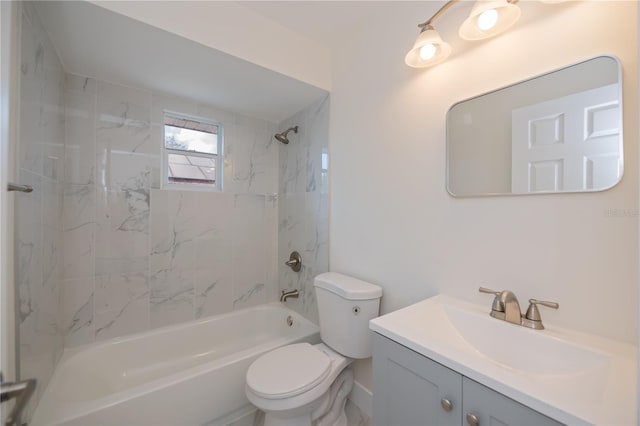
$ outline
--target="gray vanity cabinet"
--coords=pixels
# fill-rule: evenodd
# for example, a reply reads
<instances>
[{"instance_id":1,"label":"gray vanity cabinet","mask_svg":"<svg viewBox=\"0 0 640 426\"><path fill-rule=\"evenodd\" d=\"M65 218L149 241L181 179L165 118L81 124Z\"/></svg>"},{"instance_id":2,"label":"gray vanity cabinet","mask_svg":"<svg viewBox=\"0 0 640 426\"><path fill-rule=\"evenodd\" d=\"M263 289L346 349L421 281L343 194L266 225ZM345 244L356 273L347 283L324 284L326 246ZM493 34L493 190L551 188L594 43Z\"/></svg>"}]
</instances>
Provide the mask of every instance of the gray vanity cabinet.
<instances>
[{"instance_id":1,"label":"gray vanity cabinet","mask_svg":"<svg viewBox=\"0 0 640 426\"><path fill-rule=\"evenodd\" d=\"M438 425L459 425L462 414L462 376L455 372L395 342L375 333L373 355L373 424L381 426Z\"/></svg>"},{"instance_id":2,"label":"gray vanity cabinet","mask_svg":"<svg viewBox=\"0 0 640 426\"><path fill-rule=\"evenodd\" d=\"M465 425L472 426L504 425L523 426L527 425L544 426L548 425L559 426L558 422L470 379L381 335L374 333L373 363L373 424L377 426Z\"/></svg>"},{"instance_id":3,"label":"gray vanity cabinet","mask_svg":"<svg viewBox=\"0 0 640 426\"><path fill-rule=\"evenodd\" d=\"M474 422L477 418L478 425L492 425L545 426L556 426L561 424L550 418L517 402L466 377L463 377L463 424L471 426L475 426ZM467 418L467 416L475 416L475 418Z\"/></svg>"}]
</instances>

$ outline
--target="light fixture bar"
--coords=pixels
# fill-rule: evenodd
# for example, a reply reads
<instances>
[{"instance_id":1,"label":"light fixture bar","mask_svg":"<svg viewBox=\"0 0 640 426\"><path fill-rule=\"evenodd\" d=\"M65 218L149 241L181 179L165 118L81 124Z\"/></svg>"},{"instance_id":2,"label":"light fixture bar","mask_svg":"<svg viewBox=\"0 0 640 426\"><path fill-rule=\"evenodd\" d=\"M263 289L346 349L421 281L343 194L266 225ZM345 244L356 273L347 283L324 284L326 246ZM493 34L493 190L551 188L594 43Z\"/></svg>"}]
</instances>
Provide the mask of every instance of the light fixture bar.
<instances>
[{"instance_id":1,"label":"light fixture bar","mask_svg":"<svg viewBox=\"0 0 640 426\"><path fill-rule=\"evenodd\" d=\"M463 23L459 31L460 37L466 40L479 40L492 37L503 32L513 25L520 18L520 10L516 4L519 0L476 0L469 16ZM405 63L409 66L416 68L422 68L436 65L444 61L451 54L451 46L443 40L432 24L449 10L452 6L461 0L449 0L442 6L425 22L418 24L420 32L412 48L405 57ZM564 1L562 0L540 0L544 1Z\"/></svg>"},{"instance_id":2,"label":"light fixture bar","mask_svg":"<svg viewBox=\"0 0 640 426\"><path fill-rule=\"evenodd\" d=\"M418 24L418 28L423 29L429 26L430 26L438 19L452 6L456 3L460 1L458 0L450 0L442 6L433 16L426 21L420 24Z\"/></svg>"}]
</instances>

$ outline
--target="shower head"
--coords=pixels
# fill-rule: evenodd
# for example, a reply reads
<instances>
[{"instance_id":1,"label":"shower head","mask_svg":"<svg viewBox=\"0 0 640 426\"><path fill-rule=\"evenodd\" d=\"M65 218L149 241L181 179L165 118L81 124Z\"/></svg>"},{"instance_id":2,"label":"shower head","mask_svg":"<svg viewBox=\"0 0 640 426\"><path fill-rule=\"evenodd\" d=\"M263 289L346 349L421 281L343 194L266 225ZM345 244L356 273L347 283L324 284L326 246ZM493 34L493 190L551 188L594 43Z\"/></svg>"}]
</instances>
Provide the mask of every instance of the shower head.
<instances>
[{"instance_id":1,"label":"shower head","mask_svg":"<svg viewBox=\"0 0 640 426\"><path fill-rule=\"evenodd\" d=\"M298 126L294 126L296 127L291 127L286 130L283 132L273 135L276 139L284 144L288 144L289 142L287 136L290 131L294 131L294 133L298 134Z\"/></svg>"}]
</instances>

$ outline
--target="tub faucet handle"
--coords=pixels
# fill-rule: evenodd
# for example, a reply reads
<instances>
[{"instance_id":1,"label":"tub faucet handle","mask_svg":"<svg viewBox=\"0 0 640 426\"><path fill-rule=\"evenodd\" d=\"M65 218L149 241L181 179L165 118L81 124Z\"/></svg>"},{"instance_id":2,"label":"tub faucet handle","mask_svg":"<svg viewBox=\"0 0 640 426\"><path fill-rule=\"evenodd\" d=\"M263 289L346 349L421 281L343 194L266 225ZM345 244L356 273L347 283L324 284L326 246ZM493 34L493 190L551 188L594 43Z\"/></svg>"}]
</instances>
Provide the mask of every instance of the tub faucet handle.
<instances>
[{"instance_id":1,"label":"tub faucet handle","mask_svg":"<svg viewBox=\"0 0 640 426\"><path fill-rule=\"evenodd\" d=\"M290 255L289 260L285 261L284 263L285 265L290 267L294 272L299 272L301 269L302 263L302 259L300 255L297 251L293 251Z\"/></svg>"}]
</instances>

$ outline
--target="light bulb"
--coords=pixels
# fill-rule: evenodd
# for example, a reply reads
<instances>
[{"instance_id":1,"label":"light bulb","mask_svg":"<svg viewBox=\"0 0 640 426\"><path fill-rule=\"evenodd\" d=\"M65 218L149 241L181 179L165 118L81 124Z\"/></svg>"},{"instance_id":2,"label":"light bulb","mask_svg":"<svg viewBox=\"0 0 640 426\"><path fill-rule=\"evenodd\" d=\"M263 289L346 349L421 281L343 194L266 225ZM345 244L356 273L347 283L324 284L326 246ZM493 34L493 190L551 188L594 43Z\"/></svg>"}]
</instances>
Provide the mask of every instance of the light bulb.
<instances>
[{"instance_id":1,"label":"light bulb","mask_svg":"<svg viewBox=\"0 0 640 426\"><path fill-rule=\"evenodd\" d=\"M423 60L428 60L434 57L434 56L436 52L436 46L430 43L425 45L420 48L420 58Z\"/></svg>"},{"instance_id":2,"label":"light bulb","mask_svg":"<svg viewBox=\"0 0 640 426\"><path fill-rule=\"evenodd\" d=\"M490 29L494 27L498 20L498 12L494 9L489 9L480 14L477 20L477 25L481 30L485 31Z\"/></svg>"}]
</instances>

